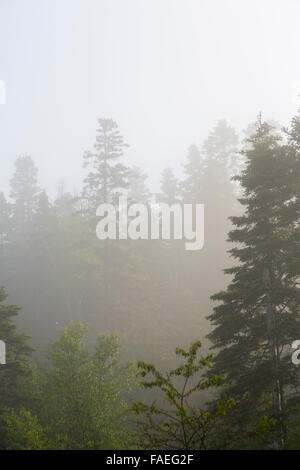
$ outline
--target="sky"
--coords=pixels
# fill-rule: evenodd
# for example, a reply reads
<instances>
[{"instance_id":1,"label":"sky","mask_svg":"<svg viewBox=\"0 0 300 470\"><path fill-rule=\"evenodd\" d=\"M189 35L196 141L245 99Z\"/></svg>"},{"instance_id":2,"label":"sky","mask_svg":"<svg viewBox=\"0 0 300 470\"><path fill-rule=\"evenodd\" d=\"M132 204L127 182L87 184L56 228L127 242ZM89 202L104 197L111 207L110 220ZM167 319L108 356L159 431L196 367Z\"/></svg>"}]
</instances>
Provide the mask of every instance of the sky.
<instances>
[{"instance_id":1,"label":"sky","mask_svg":"<svg viewBox=\"0 0 300 470\"><path fill-rule=\"evenodd\" d=\"M82 158L84 151L93 148L98 117L109 117L116 120L125 139L130 145L124 158L126 164L140 166L148 173L151 189L158 190L161 171L168 165L180 172L190 144L201 144L218 120L225 118L239 133L262 112L266 119L276 119L286 126L298 108L295 93L300 81L300 0L0 0L0 79L6 85L6 102L0 105L0 190L8 191L9 181L13 173L13 162L19 155L31 155L39 169L39 182L53 197L60 181L64 180L69 191L80 190L83 175Z\"/></svg>"}]
</instances>

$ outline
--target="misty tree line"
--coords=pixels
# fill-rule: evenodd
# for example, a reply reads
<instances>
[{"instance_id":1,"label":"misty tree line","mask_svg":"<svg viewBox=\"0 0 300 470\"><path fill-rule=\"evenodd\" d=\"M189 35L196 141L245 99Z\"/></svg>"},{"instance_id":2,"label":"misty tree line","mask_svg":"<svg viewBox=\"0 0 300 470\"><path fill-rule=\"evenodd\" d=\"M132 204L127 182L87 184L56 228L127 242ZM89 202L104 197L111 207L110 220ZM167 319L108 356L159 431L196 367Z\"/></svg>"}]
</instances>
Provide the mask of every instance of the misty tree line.
<instances>
[{"instance_id":1,"label":"misty tree line","mask_svg":"<svg viewBox=\"0 0 300 470\"><path fill-rule=\"evenodd\" d=\"M255 126L250 126L241 150L237 133L224 121L220 121L200 148L191 145L185 162L183 177L178 181L170 167L162 173L160 193L155 195L158 202L205 203L205 246L199 253L184 251L184 241L126 240L100 242L95 235L96 207L102 202L116 202L120 195L127 195L130 201L150 204L153 198L146 184L146 176L141 168L129 168L121 162L127 146L115 122L109 119L99 119L94 149L83 154L86 173L81 192L75 196L61 189L53 202L38 185L37 169L29 156L16 159L9 197L0 196L0 284L4 285L14 303L24 306L16 325L29 334L36 349L37 363L27 360L31 353L28 336L17 334L14 318L20 309L7 303L5 290L1 289L0 334L8 346L8 362L0 370L1 407L0 444L2 448L165 448L188 449L226 448L277 448L299 446L299 372L290 359L290 346L300 335L299 298L300 118L296 115L288 129L275 128L259 118ZM201 355L199 338L204 341L205 351L210 345L217 355ZM176 345L184 348L176 349L176 359L171 354ZM129 361L139 362L136 370ZM50 342L44 360L42 353ZM165 393L167 402L160 400Z\"/></svg>"},{"instance_id":2,"label":"misty tree line","mask_svg":"<svg viewBox=\"0 0 300 470\"><path fill-rule=\"evenodd\" d=\"M15 171L10 183L9 199L2 194L0 200L1 226L1 281L15 302L24 306L19 325L32 336L34 345L42 349L59 334L61 328L73 321L88 322L95 332L118 332L130 359L136 359L137 351L146 359L156 351L158 359L180 343L196 339L207 323L204 319L209 307L208 297L219 288L218 282L223 288L221 269L226 265L225 242L228 226L227 217L235 212L236 198L234 185L230 182L238 141L236 134L224 121L219 123L204 144L202 152L194 145L190 147L184 168L185 176L183 181L178 181L170 167L165 170L161 178L161 192L155 196L156 200L169 203L178 202L204 202L206 211L205 220L206 239L204 249L194 254L186 253L182 241L125 240L100 242L96 236L96 209L101 202L117 202L120 194L126 194L130 202L151 203L151 194L146 185L146 176L141 169L126 167L122 162L122 155L126 146L115 122L104 119L99 121L94 151L85 153L83 161L86 168L86 175L81 193L74 197L60 188L56 199L52 201L38 185L38 170L30 157L19 157L15 163Z\"/></svg>"}]
</instances>

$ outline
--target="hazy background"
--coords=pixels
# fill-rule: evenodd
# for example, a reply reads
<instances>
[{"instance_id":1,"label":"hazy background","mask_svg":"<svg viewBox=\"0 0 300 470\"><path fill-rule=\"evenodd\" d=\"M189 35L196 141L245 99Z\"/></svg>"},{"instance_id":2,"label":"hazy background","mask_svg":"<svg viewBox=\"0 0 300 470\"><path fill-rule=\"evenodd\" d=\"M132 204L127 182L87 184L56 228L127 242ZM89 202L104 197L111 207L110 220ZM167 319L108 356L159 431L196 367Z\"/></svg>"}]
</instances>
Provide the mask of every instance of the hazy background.
<instances>
[{"instance_id":1,"label":"hazy background","mask_svg":"<svg viewBox=\"0 0 300 470\"><path fill-rule=\"evenodd\" d=\"M0 189L7 190L16 156L30 154L40 169L40 182L54 195L59 179L67 179L69 191L79 186L82 175L82 153L93 146L97 119L102 116L115 118L130 147L126 154L126 164L140 164L148 173L152 189L157 190L161 170L168 164L180 171L181 163L191 142L200 143L218 119L225 117L239 132L262 110L266 118L275 118L286 124L298 107L293 100L293 85L300 77L299 45L300 41L300 1L296 0L30 0L0 0L0 79L5 81L7 86L7 105L0 105Z\"/></svg>"}]
</instances>

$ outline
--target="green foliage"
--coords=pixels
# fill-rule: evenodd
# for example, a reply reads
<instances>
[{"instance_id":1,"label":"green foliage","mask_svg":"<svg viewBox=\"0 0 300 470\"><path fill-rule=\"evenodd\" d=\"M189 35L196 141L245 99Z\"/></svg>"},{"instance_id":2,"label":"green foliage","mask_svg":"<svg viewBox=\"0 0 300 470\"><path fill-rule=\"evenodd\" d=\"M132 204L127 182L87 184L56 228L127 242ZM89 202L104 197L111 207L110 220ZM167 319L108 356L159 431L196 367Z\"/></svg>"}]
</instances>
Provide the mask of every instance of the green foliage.
<instances>
[{"instance_id":1,"label":"green foliage","mask_svg":"<svg viewBox=\"0 0 300 470\"><path fill-rule=\"evenodd\" d=\"M158 200L170 203L194 201L198 203L219 200L226 201L213 215L212 219L217 222L217 231L210 223L210 237L206 239L204 250L195 253L186 252L182 240L99 241L96 236L96 208L102 201L114 202L122 192L130 201L147 203L151 197L145 183L146 176L141 169L124 166L123 155L127 147L116 123L110 119L99 119L94 148L84 154L84 162L87 172L82 188L75 197L67 192L62 183L54 201L38 188L37 171L30 157L22 157L16 161L14 176L11 181L11 203L0 197L0 282L4 280L15 302L24 306L24 314L18 324L30 334L39 354L59 333L62 328L72 322L83 321L89 324L94 339L99 332L115 333L121 338L123 355L130 360L149 357L157 364L164 358L171 362L172 350L177 344L186 342L208 331L209 326L203 315L210 307L209 294L224 283L221 270L227 257L224 247L226 216L233 213L226 193L233 193L227 170L234 142L232 130L226 125L217 124L202 155L196 148L190 150L185 167L184 181L178 181L170 168L163 173ZM220 173L227 183L222 193L213 189L219 186ZM207 176L203 175L210 166L209 183L204 187ZM205 214L207 226L211 208ZM222 166L222 151L226 157ZM211 269L205 269L208 262Z\"/></svg>"},{"instance_id":2,"label":"green foliage","mask_svg":"<svg viewBox=\"0 0 300 470\"><path fill-rule=\"evenodd\" d=\"M177 348L175 352L178 357L183 360L182 364L166 373L159 372L154 365L142 362L138 363L138 375L143 378L150 376L149 380L142 380L141 385L145 388L153 389L158 388L162 395L161 399L148 405L143 402L134 402L133 409L138 418L138 426L143 437L143 447L151 449L182 449L186 450L197 449L207 449L210 444L211 435L215 427L221 425L222 417L236 404L232 398L218 403L217 409L213 412L195 406L195 399L199 400L198 392L221 384L222 378L215 375L209 378L205 378L199 373L206 369L211 367L213 356L199 357L199 351L201 347L201 341L196 341L190 345L188 350Z\"/></svg>"},{"instance_id":3,"label":"green foliage","mask_svg":"<svg viewBox=\"0 0 300 470\"><path fill-rule=\"evenodd\" d=\"M123 154L124 149L129 146L124 141L123 137L119 131L117 123L111 119L103 118L98 120L98 126L94 152L88 151L84 153L84 166L91 169L85 179L84 192L84 197L87 198L90 212L94 218L96 209L100 203L107 202L113 202L118 195L123 189L128 187L128 178L130 174L129 169L119 161Z\"/></svg>"},{"instance_id":4,"label":"green foliage","mask_svg":"<svg viewBox=\"0 0 300 470\"><path fill-rule=\"evenodd\" d=\"M45 434L43 428L39 423L37 417L32 415L31 412L23 408L22 408L17 412L15 411L7 412L5 417L4 422L6 428L5 432L6 436L5 440L6 446L6 450L41 450L47 448L45 438Z\"/></svg>"},{"instance_id":5,"label":"green foliage","mask_svg":"<svg viewBox=\"0 0 300 470\"><path fill-rule=\"evenodd\" d=\"M30 401L30 395L28 391L27 383L31 373L30 363L28 357L34 349L28 345L29 337L25 334L18 333L16 325L13 318L18 316L20 309L17 305L9 305L2 303L6 300L7 296L4 288L0 286L0 339L6 344L6 364L0 364L0 395L1 399L0 404L0 448L4 448L4 431L3 414L10 408L17 408L27 405Z\"/></svg>"},{"instance_id":6,"label":"green foliage","mask_svg":"<svg viewBox=\"0 0 300 470\"><path fill-rule=\"evenodd\" d=\"M256 131L247 142L248 146L243 153L246 159L245 169L236 180L240 183L243 193L240 202L246 211L240 216L231 218L235 228L229 232L229 240L237 245L229 251L239 264L223 271L233 277L227 289L216 294L211 298L218 302L213 314L209 317L215 328L208 336L214 346L219 349L213 369L214 373L225 375L225 395L232 396L240 401L249 396L249 408L243 410L243 426L247 423L253 427L255 419L263 419L265 414L276 419L278 431L276 443L280 446L285 432L283 422L285 410L284 394L299 381L287 352L294 339L300 336L299 306L300 302L300 293L297 281L300 271L299 225L300 211L300 160L298 151L291 139L288 145L271 126L259 119L256 127ZM270 446L275 445L271 437Z\"/></svg>"},{"instance_id":7,"label":"green foliage","mask_svg":"<svg viewBox=\"0 0 300 470\"><path fill-rule=\"evenodd\" d=\"M121 364L119 357L119 343L116 337L99 336L93 352L91 354L83 343L87 332L87 327L80 323L70 325L51 346L47 354L49 365L39 368L37 372L37 388L38 404L36 412L47 436L50 441L56 442L62 435L67 449L119 449L130 445L132 437L126 427L127 415L127 407L124 395L132 383L133 371L131 364Z\"/></svg>"},{"instance_id":8,"label":"green foliage","mask_svg":"<svg viewBox=\"0 0 300 470\"><path fill-rule=\"evenodd\" d=\"M72 324L50 348L45 365L34 370L32 380L27 356L30 352L26 336L18 335L10 318L18 313L18 307L0 305L0 338L9 342L8 365L0 369L0 435L2 447L6 427L8 445L25 448L117 448L135 445L127 426L127 407L125 398L132 374L130 367L120 363L116 336L98 336L99 332L116 332L121 339L125 358L147 358L157 366L140 362L139 371L154 380L144 381L142 390L135 392L135 399L151 393L156 400L151 405L135 404L135 411L145 419L140 423L144 447L217 448L267 448L274 444L284 420L288 421L289 445L298 445L298 411L293 418L288 402L278 415L272 406L275 377L278 397L291 389L297 394L298 380L287 352L292 341L300 335L299 310L299 116L295 116L283 140L279 131L260 121L255 134L247 142L241 156L237 155L238 137L226 121L219 121L200 149L194 144L189 149L181 182L169 167L163 172L158 200L169 203L204 203L206 239L203 251L187 253L181 240L100 242L95 235L96 224L95 209L102 202L115 202L120 194L126 194L130 201L149 203L151 196L145 184L146 176L139 168L130 169L120 162L126 145L116 123L110 119L99 119L94 150L83 155L88 171L80 197L73 196L61 189L54 203L38 188L36 167L30 157L20 157L16 162L9 203L0 192L0 277L6 281L14 301L26 307L17 324L31 334L39 353L71 322L84 321L92 328L88 341L97 340L93 353L86 346L86 327ZM219 353L211 368L211 355L198 360L199 343L194 343L188 351L177 349L177 358L183 359L183 364L167 373L159 373L162 363L170 370L172 348L208 331L210 327L203 314L211 310L210 293L219 290L212 298L219 303L210 317L215 330L208 336ZM226 290L221 269L228 264L226 234L230 229L229 240L237 245L230 251L235 265L225 271L232 279ZM220 376L224 377L221 396L207 408L204 404ZM13 424L23 432L13 442ZM235 197L242 192L239 209ZM232 182L229 177L238 172L239 176ZM0 303L6 296L0 290ZM271 345L276 360L270 356ZM242 157L246 165L241 172Z\"/></svg>"},{"instance_id":9,"label":"green foliage","mask_svg":"<svg viewBox=\"0 0 300 470\"><path fill-rule=\"evenodd\" d=\"M30 365L28 357L34 349L28 343L29 336L18 333L16 325L12 318L18 316L20 309L17 305L12 305L2 304L8 298L4 288L0 286L0 339L5 342L6 348L6 364L0 366L0 394L1 398L0 407L0 412L7 407L18 406L25 400L23 395L24 389L24 381L30 374Z\"/></svg>"},{"instance_id":10,"label":"green foliage","mask_svg":"<svg viewBox=\"0 0 300 470\"><path fill-rule=\"evenodd\" d=\"M247 394L243 399L235 402L235 406L227 410L222 419L221 426L215 427L211 440L211 445L213 449L225 450L244 449L270 449L270 444L278 437L276 432L277 424L277 420L269 415L267 408L264 415L259 409L255 411L251 424L249 424L249 406L253 408L250 393L248 397ZM217 410L220 399L214 402L212 407L209 403L210 411ZM221 403L225 400L227 395L224 392L221 398Z\"/></svg>"},{"instance_id":11,"label":"green foliage","mask_svg":"<svg viewBox=\"0 0 300 470\"><path fill-rule=\"evenodd\" d=\"M15 171L10 183L11 183L11 188L10 195L14 202L13 205L13 212L14 222L19 228L23 228L32 221L35 212L37 208L40 190L37 184L37 170L31 157L29 156L22 156L17 159L15 163Z\"/></svg>"}]
</instances>

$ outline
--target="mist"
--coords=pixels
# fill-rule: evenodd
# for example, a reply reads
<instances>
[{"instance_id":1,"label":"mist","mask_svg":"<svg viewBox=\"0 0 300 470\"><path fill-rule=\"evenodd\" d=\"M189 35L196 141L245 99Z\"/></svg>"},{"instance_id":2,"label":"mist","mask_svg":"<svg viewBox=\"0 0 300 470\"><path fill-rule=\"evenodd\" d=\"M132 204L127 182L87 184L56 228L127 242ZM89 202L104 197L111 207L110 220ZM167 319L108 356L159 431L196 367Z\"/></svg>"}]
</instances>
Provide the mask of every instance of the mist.
<instances>
[{"instance_id":1,"label":"mist","mask_svg":"<svg viewBox=\"0 0 300 470\"><path fill-rule=\"evenodd\" d=\"M217 121L224 118L240 133L262 111L267 119L276 119L286 125L297 109L293 88L300 76L299 63L294 59L298 54L299 34L298 22L300 6L298 1L285 1L189 0L184 2L180 0L150 1L145 0L85 1L80 0L11 1L0 0L0 52L1 58L0 79L6 82L6 105L0 108L1 139L0 146L1 173L0 186L7 190L7 182L12 174L13 162L17 155L30 154L39 167L41 183L54 196L59 180L64 179L70 191L80 188L82 173L82 153L93 145L96 122L99 117L106 116L116 120L130 146L125 163L144 167L154 191L158 190L160 173L168 164L181 174L181 162L190 143L200 144Z\"/></svg>"},{"instance_id":2,"label":"mist","mask_svg":"<svg viewBox=\"0 0 300 470\"><path fill-rule=\"evenodd\" d=\"M139 465L142 451L189 451L222 450L273 450L300 449L299 378L300 286L300 92L299 31L300 1L291 0L0 0L0 450L99 450L103 463ZM125 449L133 452L124 461Z\"/></svg>"}]
</instances>

